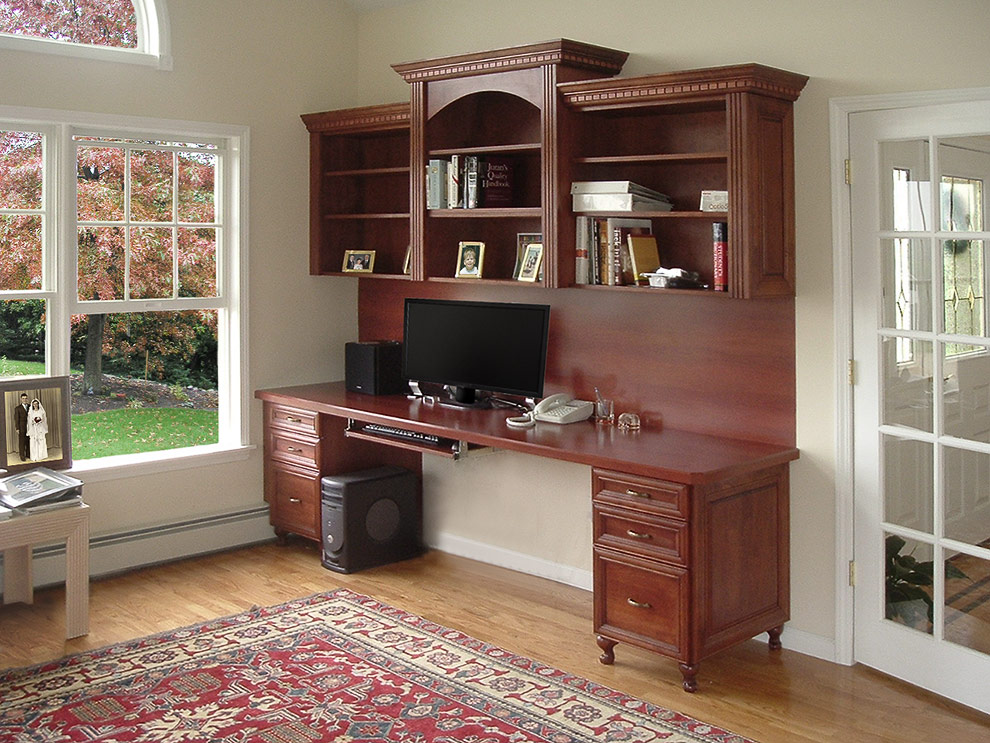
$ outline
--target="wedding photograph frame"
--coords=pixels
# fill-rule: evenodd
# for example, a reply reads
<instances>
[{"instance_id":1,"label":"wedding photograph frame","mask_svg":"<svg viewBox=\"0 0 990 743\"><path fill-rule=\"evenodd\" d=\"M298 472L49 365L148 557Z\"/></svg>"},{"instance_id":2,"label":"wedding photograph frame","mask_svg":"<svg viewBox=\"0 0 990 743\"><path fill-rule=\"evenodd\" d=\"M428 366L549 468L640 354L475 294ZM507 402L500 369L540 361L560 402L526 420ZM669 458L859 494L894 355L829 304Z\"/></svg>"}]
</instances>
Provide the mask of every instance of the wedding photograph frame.
<instances>
[{"instance_id":1,"label":"wedding photograph frame","mask_svg":"<svg viewBox=\"0 0 990 743\"><path fill-rule=\"evenodd\" d=\"M0 467L12 473L43 466L53 470L70 468L72 464L70 395L69 378L65 377L31 377L10 379L0 382L0 408L3 424L0 429ZM25 397L28 406L23 415L18 411ZM36 399L38 403L37 409L32 404ZM27 432L30 425L31 435Z\"/></svg>"},{"instance_id":2,"label":"wedding photograph frame","mask_svg":"<svg viewBox=\"0 0 990 743\"><path fill-rule=\"evenodd\" d=\"M349 273L373 273L376 250L347 250L344 254L342 272Z\"/></svg>"}]
</instances>

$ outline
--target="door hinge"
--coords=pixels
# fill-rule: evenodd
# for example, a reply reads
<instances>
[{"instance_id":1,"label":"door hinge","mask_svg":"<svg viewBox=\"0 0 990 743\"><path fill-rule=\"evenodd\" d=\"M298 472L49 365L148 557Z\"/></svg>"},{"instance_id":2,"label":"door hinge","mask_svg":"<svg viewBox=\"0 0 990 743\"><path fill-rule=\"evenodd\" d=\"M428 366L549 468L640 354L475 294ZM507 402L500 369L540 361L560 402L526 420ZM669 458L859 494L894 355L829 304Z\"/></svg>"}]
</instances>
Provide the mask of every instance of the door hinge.
<instances>
[{"instance_id":1,"label":"door hinge","mask_svg":"<svg viewBox=\"0 0 990 743\"><path fill-rule=\"evenodd\" d=\"M855 587L856 583L856 564L854 560L850 560L848 564L848 576L849 586Z\"/></svg>"},{"instance_id":2,"label":"door hinge","mask_svg":"<svg viewBox=\"0 0 990 743\"><path fill-rule=\"evenodd\" d=\"M844 160L844 177L846 185L851 185L851 162L848 158Z\"/></svg>"},{"instance_id":3,"label":"door hinge","mask_svg":"<svg viewBox=\"0 0 990 743\"><path fill-rule=\"evenodd\" d=\"M847 363L847 371L848 381L849 385L856 385L855 372L856 372L855 365L855 360L849 359Z\"/></svg>"}]
</instances>

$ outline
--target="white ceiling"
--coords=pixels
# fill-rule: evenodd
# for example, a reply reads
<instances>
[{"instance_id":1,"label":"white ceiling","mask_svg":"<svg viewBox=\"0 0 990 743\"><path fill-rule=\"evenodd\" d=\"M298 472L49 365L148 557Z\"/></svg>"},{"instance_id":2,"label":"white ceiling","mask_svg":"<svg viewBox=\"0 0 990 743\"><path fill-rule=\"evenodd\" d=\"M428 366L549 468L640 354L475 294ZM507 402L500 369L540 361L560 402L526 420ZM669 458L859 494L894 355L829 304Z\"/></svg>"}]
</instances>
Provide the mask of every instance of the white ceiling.
<instances>
[{"instance_id":1,"label":"white ceiling","mask_svg":"<svg viewBox=\"0 0 990 743\"><path fill-rule=\"evenodd\" d=\"M413 2L416 0L346 0L347 4L359 13L363 13L384 8L399 6Z\"/></svg>"}]
</instances>

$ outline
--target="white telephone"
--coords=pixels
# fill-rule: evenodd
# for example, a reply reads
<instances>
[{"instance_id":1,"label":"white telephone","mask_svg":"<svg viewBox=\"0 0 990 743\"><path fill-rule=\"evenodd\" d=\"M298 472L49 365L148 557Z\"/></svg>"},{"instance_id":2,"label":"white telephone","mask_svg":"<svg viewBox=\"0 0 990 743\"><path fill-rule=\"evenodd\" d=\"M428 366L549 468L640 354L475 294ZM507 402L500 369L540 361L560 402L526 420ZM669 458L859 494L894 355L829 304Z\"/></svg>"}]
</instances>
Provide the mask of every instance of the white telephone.
<instances>
[{"instance_id":1,"label":"white telephone","mask_svg":"<svg viewBox=\"0 0 990 743\"><path fill-rule=\"evenodd\" d=\"M576 400L564 393L558 393L548 397L535 406L534 410L520 417L509 417L506 422L509 427L526 428L533 426L536 421L565 424L583 421L591 417L594 410L594 404L589 401Z\"/></svg>"}]
</instances>

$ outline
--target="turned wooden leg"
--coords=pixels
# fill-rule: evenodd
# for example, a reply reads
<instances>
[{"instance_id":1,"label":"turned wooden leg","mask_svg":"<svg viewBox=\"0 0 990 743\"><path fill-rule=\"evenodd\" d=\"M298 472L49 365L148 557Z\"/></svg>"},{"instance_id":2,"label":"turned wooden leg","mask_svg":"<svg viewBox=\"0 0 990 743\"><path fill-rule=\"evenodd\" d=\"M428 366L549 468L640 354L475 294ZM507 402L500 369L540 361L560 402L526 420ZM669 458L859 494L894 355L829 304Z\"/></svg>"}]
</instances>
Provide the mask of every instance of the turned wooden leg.
<instances>
[{"instance_id":1,"label":"turned wooden leg","mask_svg":"<svg viewBox=\"0 0 990 743\"><path fill-rule=\"evenodd\" d=\"M276 541L277 545L281 546L285 546L287 543L287 532L279 529L274 529L275 533Z\"/></svg>"},{"instance_id":2,"label":"turned wooden leg","mask_svg":"<svg viewBox=\"0 0 990 743\"><path fill-rule=\"evenodd\" d=\"M769 640L768 645L770 650L779 650L783 647L780 638L783 629L783 625L778 626L768 630Z\"/></svg>"},{"instance_id":3,"label":"turned wooden leg","mask_svg":"<svg viewBox=\"0 0 990 743\"><path fill-rule=\"evenodd\" d=\"M599 635L596 640L597 644L603 652L599 659L602 664L611 665L614 663L614 648L617 642Z\"/></svg>"},{"instance_id":4,"label":"turned wooden leg","mask_svg":"<svg viewBox=\"0 0 990 743\"><path fill-rule=\"evenodd\" d=\"M692 664L680 663L679 668L683 677L683 688L686 692L693 693L697 691L698 685L696 679L700 664Z\"/></svg>"}]
</instances>

